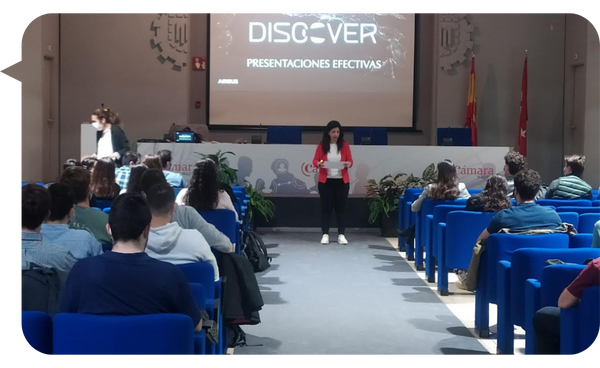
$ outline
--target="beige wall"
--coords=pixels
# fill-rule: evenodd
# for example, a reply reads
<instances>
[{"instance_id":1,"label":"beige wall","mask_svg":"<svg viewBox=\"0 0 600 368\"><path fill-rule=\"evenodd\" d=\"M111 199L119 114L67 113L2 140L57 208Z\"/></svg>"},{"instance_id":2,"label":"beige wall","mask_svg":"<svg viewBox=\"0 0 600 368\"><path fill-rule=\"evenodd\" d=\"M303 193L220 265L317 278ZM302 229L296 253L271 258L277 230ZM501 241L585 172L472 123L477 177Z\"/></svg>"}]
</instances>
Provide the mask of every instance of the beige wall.
<instances>
[{"instance_id":1,"label":"beige wall","mask_svg":"<svg viewBox=\"0 0 600 368\"><path fill-rule=\"evenodd\" d=\"M586 157L586 169L584 174L584 178L593 188L597 188L600 184L600 146L599 142L600 138L600 43L598 33L591 23L588 23L587 28L586 80L585 122L584 153Z\"/></svg>"}]
</instances>

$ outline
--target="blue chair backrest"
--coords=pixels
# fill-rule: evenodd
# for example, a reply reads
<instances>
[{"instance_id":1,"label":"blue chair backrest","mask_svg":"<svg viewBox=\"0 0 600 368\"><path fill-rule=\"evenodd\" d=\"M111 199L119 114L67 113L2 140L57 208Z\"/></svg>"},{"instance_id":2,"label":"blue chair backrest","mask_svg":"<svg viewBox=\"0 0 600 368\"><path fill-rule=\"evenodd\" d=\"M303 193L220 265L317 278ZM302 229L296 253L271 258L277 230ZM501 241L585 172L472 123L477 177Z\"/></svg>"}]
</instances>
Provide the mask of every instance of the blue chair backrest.
<instances>
[{"instance_id":1,"label":"blue chair backrest","mask_svg":"<svg viewBox=\"0 0 600 368\"><path fill-rule=\"evenodd\" d=\"M107 214L109 214L111 210L111 207L107 207L102 210L102 211Z\"/></svg>"},{"instance_id":2,"label":"blue chair backrest","mask_svg":"<svg viewBox=\"0 0 600 368\"><path fill-rule=\"evenodd\" d=\"M188 315L178 314L161 314L126 316L114 316L59 313L54 318L54 354L194 354L194 326L192 320Z\"/></svg>"},{"instance_id":3,"label":"blue chair backrest","mask_svg":"<svg viewBox=\"0 0 600 368\"><path fill-rule=\"evenodd\" d=\"M598 189L592 189L592 196L593 200L597 200L599 199L598 196Z\"/></svg>"},{"instance_id":4,"label":"blue chair backrest","mask_svg":"<svg viewBox=\"0 0 600 368\"><path fill-rule=\"evenodd\" d=\"M206 297L208 300L213 299L214 300L216 293L215 285L214 270L210 263L206 262L194 262L192 263L180 264L176 266L184 273L184 274L188 283L198 283L204 286Z\"/></svg>"},{"instance_id":5,"label":"blue chair backrest","mask_svg":"<svg viewBox=\"0 0 600 368\"><path fill-rule=\"evenodd\" d=\"M469 194L471 194L472 195L481 193L484 190L482 189L468 189Z\"/></svg>"},{"instance_id":6,"label":"blue chair backrest","mask_svg":"<svg viewBox=\"0 0 600 368\"><path fill-rule=\"evenodd\" d=\"M206 294L206 290L203 284L199 283L195 283L191 282L193 283L188 283L192 294L197 305L200 310L206 310L206 301L207 297Z\"/></svg>"},{"instance_id":7,"label":"blue chair backrest","mask_svg":"<svg viewBox=\"0 0 600 368\"><path fill-rule=\"evenodd\" d=\"M178 195L181 190L185 188L173 188L175 197L176 199Z\"/></svg>"},{"instance_id":8,"label":"blue chair backrest","mask_svg":"<svg viewBox=\"0 0 600 368\"><path fill-rule=\"evenodd\" d=\"M579 214L575 212L557 212L562 222L571 224L577 229L578 229L579 223Z\"/></svg>"},{"instance_id":9,"label":"blue chair backrest","mask_svg":"<svg viewBox=\"0 0 600 368\"><path fill-rule=\"evenodd\" d=\"M476 243L478 237L489 224L496 213L490 212L452 211L446 217L446 264L449 268L468 269L472 255L472 250Z\"/></svg>"},{"instance_id":10,"label":"blue chair backrest","mask_svg":"<svg viewBox=\"0 0 600 368\"><path fill-rule=\"evenodd\" d=\"M464 205L437 205L433 210L433 215L432 230L433 236L431 240L432 242L432 251L434 256L437 256L438 249L437 248L438 242L436 229L438 224L442 222L446 222L447 215L453 211L458 211L466 209Z\"/></svg>"},{"instance_id":11,"label":"blue chair backrest","mask_svg":"<svg viewBox=\"0 0 600 368\"><path fill-rule=\"evenodd\" d=\"M218 230L228 237L232 243L237 243L237 224L235 220L235 214L233 211L225 209L216 209L209 211L199 211L200 215L208 222L215 226Z\"/></svg>"},{"instance_id":12,"label":"blue chair backrest","mask_svg":"<svg viewBox=\"0 0 600 368\"><path fill-rule=\"evenodd\" d=\"M538 199L536 203L543 206L553 206L557 208L565 206L587 207L591 207L591 201L583 199L579 200L568 200L548 199Z\"/></svg>"},{"instance_id":13,"label":"blue chair backrest","mask_svg":"<svg viewBox=\"0 0 600 368\"><path fill-rule=\"evenodd\" d=\"M585 207L567 206L563 206L561 207L557 207L556 210L558 212L576 212L580 215L587 213L594 213L599 214L600 212L600 207Z\"/></svg>"},{"instance_id":14,"label":"blue chair backrest","mask_svg":"<svg viewBox=\"0 0 600 368\"><path fill-rule=\"evenodd\" d=\"M586 266L584 265L560 264L562 265L552 265L544 267L540 281L540 307L551 306L557 306L559 297L562 292L579 274Z\"/></svg>"},{"instance_id":15,"label":"blue chair backrest","mask_svg":"<svg viewBox=\"0 0 600 368\"><path fill-rule=\"evenodd\" d=\"M388 141L387 128L383 127L353 127L354 145L362 145L362 137L370 138L370 145L388 145Z\"/></svg>"},{"instance_id":16,"label":"blue chair backrest","mask_svg":"<svg viewBox=\"0 0 600 368\"><path fill-rule=\"evenodd\" d=\"M36 311L22 311L22 327L23 333L27 341L33 348L42 353L47 354L52 354L53 350L53 341L52 337L53 331L53 327L52 318L47 313Z\"/></svg>"},{"instance_id":17,"label":"blue chair backrest","mask_svg":"<svg viewBox=\"0 0 600 368\"><path fill-rule=\"evenodd\" d=\"M559 259L567 263L581 263L587 259L600 257L600 249L596 248L566 249L523 248L514 251L512 255L511 268L510 294L511 314L514 324L521 326L524 324L524 315L521 311L524 309L525 291L525 286L526 280L532 278L541 280L543 270L546 266L547 259Z\"/></svg>"},{"instance_id":18,"label":"blue chair backrest","mask_svg":"<svg viewBox=\"0 0 600 368\"><path fill-rule=\"evenodd\" d=\"M525 248L550 248L565 249L569 247L569 238L567 234L554 233L554 234L531 235L511 234L491 234L487 241L486 249L483 253L480 263L480 272L478 280L478 288L484 288L491 303L496 303L497 278L496 274L498 261L512 261L512 253L518 249Z\"/></svg>"},{"instance_id":19,"label":"blue chair backrest","mask_svg":"<svg viewBox=\"0 0 600 368\"><path fill-rule=\"evenodd\" d=\"M267 129L267 142L273 144L302 144L302 128L295 126L268 126Z\"/></svg>"},{"instance_id":20,"label":"blue chair backrest","mask_svg":"<svg viewBox=\"0 0 600 368\"><path fill-rule=\"evenodd\" d=\"M594 229L595 223L600 221L600 213L584 213L579 216L579 222L578 233L583 233L592 234Z\"/></svg>"},{"instance_id":21,"label":"blue chair backrest","mask_svg":"<svg viewBox=\"0 0 600 368\"><path fill-rule=\"evenodd\" d=\"M600 200L595 200L593 201L592 202L592 207L600 207Z\"/></svg>"},{"instance_id":22,"label":"blue chair backrest","mask_svg":"<svg viewBox=\"0 0 600 368\"><path fill-rule=\"evenodd\" d=\"M592 244L593 240L593 234L577 234L570 236L569 243L569 248L590 248Z\"/></svg>"},{"instance_id":23,"label":"blue chair backrest","mask_svg":"<svg viewBox=\"0 0 600 368\"><path fill-rule=\"evenodd\" d=\"M112 203L112 200L98 199L97 198L96 203L98 208L103 209L109 207L111 207Z\"/></svg>"},{"instance_id":24,"label":"blue chair backrest","mask_svg":"<svg viewBox=\"0 0 600 368\"><path fill-rule=\"evenodd\" d=\"M466 199L446 200L434 200L426 199L421 202L421 209L419 213L421 224L420 233L416 235L423 238L424 234L424 221L426 216L432 214L435 207L439 205L460 205L458 206L466 205Z\"/></svg>"},{"instance_id":25,"label":"blue chair backrest","mask_svg":"<svg viewBox=\"0 0 600 368\"><path fill-rule=\"evenodd\" d=\"M560 320L560 354L577 354L587 349L596 339L598 335L600 324L600 290L600 286L591 286L584 289L581 298L579 305L568 309L561 309Z\"/></svg>"}]
</instances>

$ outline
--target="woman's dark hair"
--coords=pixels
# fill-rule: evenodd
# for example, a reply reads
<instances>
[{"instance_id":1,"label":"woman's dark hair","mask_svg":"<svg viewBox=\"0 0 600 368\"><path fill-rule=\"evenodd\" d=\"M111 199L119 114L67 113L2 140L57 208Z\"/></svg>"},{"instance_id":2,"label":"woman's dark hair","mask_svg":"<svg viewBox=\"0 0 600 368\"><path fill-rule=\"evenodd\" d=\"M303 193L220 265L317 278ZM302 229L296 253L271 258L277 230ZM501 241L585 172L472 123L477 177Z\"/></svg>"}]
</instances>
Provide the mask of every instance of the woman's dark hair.
<instances>
[{"instance_id":1,"label":"woman's dark hair","mask_svg":"<svg viewBox=\"0 0 600 368\"><path fill-rule=\"evenodd\" d=\"M92 193L98 198L114 198L119 194L116 189L117 187L115 179L115 162L107 158L102 158L97 161L92 174L90 185Z\"/></svg>"},{"instance_id":2,"label":"woman's dark hair","mask_svg":"<svg viewBox=\"0 0 600 368\"><path fill-rule=\"evenodd\" d=\"M100 121L105 118L106 123L117 125L120 123L120 119L118 113L115 112L108 108L101 107L96 109L92 112L92 115L96 115Z\"/></svg>"},{"instance_id":3,"label":"woman's dark hair","mask_svg":"<svg viewBox=\"0 0 600 368\"><path fill-rule=\"evenodd\" d=\"M51 208L51 204L52 200L49 191L45 188L36 184L28 184L22 187L22 227L30 230L34 230L38 228L47 217Z\"/></svg>"},{"instance_id":4,"label":"woman's dark hair","mask_svg":"<svg viewBox=\"0 0 600 368\"><path fill-rule=\"evenodd\" d=\"M51 221L61 221L67 216L69 212L73 207L75 203L73 193L71 189L68 185L60 183L53 183L48 189L52 200L49 219Z\"/></svg>"},{"instance_id":5,"label":"woman's dark hair","mask_svg":"<svg viewBox=\"0 0 600 368\"><path fill-rule=\"evenodd\" d=\"M218 197L219 189L217 177L217 172L215 163L210 159L204 159L196 163L188 189L188 190L183 199L184 204L193 207L199 211L204 211L213 210L218 204Z\"/></svg>"},{"instance_id":6,"label":"woman's dark hair","mask_svg":"<svg viewBox=\"0 0 600 368\"><path fill-rule=\"evenodd\" d=\"M92 171L95 166L95 165L98 160L95 158L87 158L83 160L82 159L81 165L83 168L89 171Z\"/></svg>"},{"instance_id":7,"label":"woman's dark hair","mask_svg":"<svg viewBox=\"0 0 600 368\"><path fill-rule=\"evenodd\" d=\"M437 167L438 175L436 182L432 186L431 198L435 200L453 200L459 197L458 183L459 185L456 168L450 160L445 160L438 163Z\"/></svg>"},{"instance_id":8,"label":"woman's dark hair","mask_svg":"<svg viewBox=\"0 0 600 368\"><path fill-rule=\"evenodd\" d=\"M146 171L148 169L146 165L141 164L141 165L132 166L129 179L127 186L127 193L134 193L141 194L142 190L141 181L142 176Z\"/></svg>"},{"instance_id":9,"label":"woman's dark hair","mask_svg":"<svg viewBox=\"0 0 600 368\"><path fill-rule=\"evenodd\" d=\"M487 212L497 212L503 209L511 207L511 203L508 197L508 191L507 180L503 176L497 175L491 175L487 180L484 189L483 193L488 199L484 206L484 210Z\"/></svg>"},{"instance_id":10,"label":"woman's dark hair","mask_svg":"<svg viewBox=\"0 0 600 368\"><path fill-rule=\"evenodd\" d=\"M89 171L81 167L74 166L76 167L69 167L63 171L58 181L58 183L66 184L71 188L74 198L75 203L80 203L86 201L88 198L91 177Z\"/></svg>"},{"instance_id":11,"label":"woman's dark hair","mask_svg":"<svg viewBox=\"0 0 600 368\"><path fill-rule=\"evenodd\" d=\"M152 218L150 209L145 199L139 194L126 193L118 196L112 203L108 221L114 242L123 241L137 241L147 227L150 223Z\"/></svg>"},{"instance_id":12,"label":"woman's dark hair","mask_svg":"<svg viewBox=\"0 0 600 368\"><path fill-rule=\"evenodd\" d=\"M516 191L519 195L522 201L533 200L538 192L542 183L541 178L538 172L534 170L530 169L523 169L517 173L514 179L514 186Z\"/></svg>"},{"instance_id":13,"label":"woman's dark hair","mask_svg":"<svg viewBox=\"0 0 600 368\"><path fill-rule=\"evenodd\" d=\"M330 141L329 132L335 128L339 128L340 132L339 139L338 137L337 144L338 152L342 152L341 151L344 141L344 134L341 125L338 121L332 120L327 125L324 131L321 143L323 151L326 155L330 150Z\"/></svg>"},{"instance_id":14,"label":"woman's dark hair","mask_svg":"<svg viewBox=\"0 0 600 368\"><path fill-rule=\"evenodd\" d=\"M144 156L143 164L147 166L150 169L157 169L162 170L163 166L161 165L161 161L160 156L152 154L148 155Z\"/></svg>"},{"instance_id":15,"label":"woman's dark hair","mask_svg":"<svg viewBox=\"0 0 600 368\"><path fill-rule=\"evenodd\" d=\"M63 169L64 171L67 167L76 166L82 166L82 165L78 160L74 159L67 159L63 165Z\"/></svg>"}]
</instances>

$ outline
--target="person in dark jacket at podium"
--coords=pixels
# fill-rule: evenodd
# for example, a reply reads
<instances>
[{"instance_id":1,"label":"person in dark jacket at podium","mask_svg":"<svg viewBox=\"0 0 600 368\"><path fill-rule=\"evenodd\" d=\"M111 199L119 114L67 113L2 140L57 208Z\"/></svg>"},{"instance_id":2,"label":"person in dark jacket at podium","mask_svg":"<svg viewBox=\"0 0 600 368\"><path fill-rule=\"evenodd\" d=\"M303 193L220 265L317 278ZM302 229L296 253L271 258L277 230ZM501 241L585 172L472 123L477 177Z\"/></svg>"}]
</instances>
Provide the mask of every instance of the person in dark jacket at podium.
<instances>
[{"instance_id":1,"label":"person in dark jacket at podium","mask_svg":"<svg viewBox=\"0 0 600 368\"><path fill-rule=\"evenodd\" d=\"M91 123L94 128L98 130L97 135L97 147L96 154L85 157L93 157L98 159L103 158L108 158L114 161L120 167L122 162L122 158L130 148L128 140L124 132L120 126L120 119L118 114L108 108L101 107L95 110L91 116Z\"/></svg>"}]
</instances>

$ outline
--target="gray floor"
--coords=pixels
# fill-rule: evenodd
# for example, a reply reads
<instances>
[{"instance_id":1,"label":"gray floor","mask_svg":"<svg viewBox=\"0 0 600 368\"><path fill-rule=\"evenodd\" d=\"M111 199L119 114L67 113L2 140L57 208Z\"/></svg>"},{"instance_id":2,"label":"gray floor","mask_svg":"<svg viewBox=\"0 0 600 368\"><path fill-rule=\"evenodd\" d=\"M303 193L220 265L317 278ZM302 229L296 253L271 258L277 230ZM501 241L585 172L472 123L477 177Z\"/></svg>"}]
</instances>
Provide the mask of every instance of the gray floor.
<instances>
[{"instance_id":1,"label":"gray floor","mask_svg":"<svg viewBox=\"0 0 600 368\"><path fill-rule=\"evenodd\" d=\"M262 324L254 326L241 326L247 335L247 342L250 346L235 348L235 354L488 354L487 350L481 345L389 244L385 239L372 234L348 233L349 246L341 246L334 242L325 246L319 245L320 235L316 233L266 233L263 238L273 259L270 269L257 275L265 303L261 315ZM332 233L332 239L337 239L336 233Z\"/></svg>"}]
</instances>

